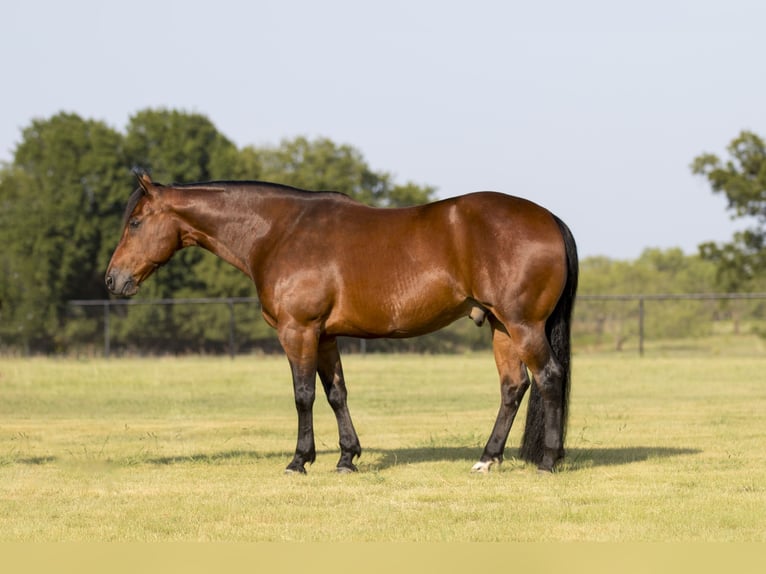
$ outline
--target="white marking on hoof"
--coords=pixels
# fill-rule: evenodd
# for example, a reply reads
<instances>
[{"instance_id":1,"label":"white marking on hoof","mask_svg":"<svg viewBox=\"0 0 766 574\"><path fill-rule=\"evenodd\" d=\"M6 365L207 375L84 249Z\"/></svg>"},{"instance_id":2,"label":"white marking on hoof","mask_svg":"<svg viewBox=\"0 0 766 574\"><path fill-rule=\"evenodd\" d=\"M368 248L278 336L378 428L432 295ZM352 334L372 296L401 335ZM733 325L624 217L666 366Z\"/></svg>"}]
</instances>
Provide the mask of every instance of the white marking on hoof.
<instances>
[{"instance_id":1,"label":"white marking on hoof","mask_svg":"<svg viewBox=\"0 0 766 574\"><path fill-rule=\"evenodd\" d=\"M488 474L493 464L500 463L495 459L489 461L480 461L473 465L471 472L476 473Z\"/></svg>"}]
</instances>

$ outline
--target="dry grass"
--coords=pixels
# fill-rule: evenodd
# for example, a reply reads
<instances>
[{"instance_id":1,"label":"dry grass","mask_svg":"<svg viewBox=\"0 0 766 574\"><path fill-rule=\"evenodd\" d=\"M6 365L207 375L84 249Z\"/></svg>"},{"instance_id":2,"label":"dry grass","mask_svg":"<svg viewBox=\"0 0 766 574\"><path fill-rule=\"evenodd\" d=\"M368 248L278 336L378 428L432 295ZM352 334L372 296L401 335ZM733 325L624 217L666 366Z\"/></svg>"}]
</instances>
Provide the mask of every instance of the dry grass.
<instances>
[{"instance_id":1,"label":"dry grass","mask_svg":"<svg viewBox=\"0 0 766 574\"><path fill-rule=\"evenodd\" d=\"M318 459L304 478L282 474L294 447L296 421L287 366L283 358L119 360L101 361L0 359L0 541L400 541L766 541L766 386L763 379L766 358L640 358L629 356L576 356L567 461L555 476L544 476L513 458L524 416L512 431L505 465L487 476L468 473L491 429L499 399L492 358L482 355L442 357L396 356L347 357L345 365L352 413L364 448L359 474L338 476L333 470L338 454L334 418L322 399L315 405Z\"/></svg>"}]
</instances>

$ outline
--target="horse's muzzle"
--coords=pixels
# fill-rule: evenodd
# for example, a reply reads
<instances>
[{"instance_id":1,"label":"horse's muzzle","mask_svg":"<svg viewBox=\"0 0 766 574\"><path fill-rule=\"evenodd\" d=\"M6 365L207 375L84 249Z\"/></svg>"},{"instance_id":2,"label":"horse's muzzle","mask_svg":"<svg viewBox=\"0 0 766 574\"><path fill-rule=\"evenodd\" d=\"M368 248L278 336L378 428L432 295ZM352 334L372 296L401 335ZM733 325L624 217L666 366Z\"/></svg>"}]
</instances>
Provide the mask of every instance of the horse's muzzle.
<instances>
[{"instance_id":1,"label":"horse's muzzle","mask_svg":"<svg viewBox=\"0 0 766 574\"><path fill-rule=\"evenodd\" d=\"M117 270L109 269L105 277L105 282L106 286L111 293L121 296L131 296L136 294L138 290L138 284L132 276L126 273L121 273Z\"/></svg>"}]
</instances>

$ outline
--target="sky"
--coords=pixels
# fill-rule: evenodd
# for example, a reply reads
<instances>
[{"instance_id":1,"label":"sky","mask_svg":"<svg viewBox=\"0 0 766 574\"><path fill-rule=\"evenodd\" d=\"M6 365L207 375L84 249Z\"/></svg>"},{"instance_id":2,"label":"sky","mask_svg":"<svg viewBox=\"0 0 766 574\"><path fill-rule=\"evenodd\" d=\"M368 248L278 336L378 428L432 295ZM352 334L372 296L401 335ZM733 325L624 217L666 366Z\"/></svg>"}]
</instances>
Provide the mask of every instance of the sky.
<instances>
[{"instance_id":1,"label":"sky","mask_svg":"<svg viewBox=\"0 0 766 574\"><path fill-rule=\"evenodd\" d=\"M724 197L713 193L705 179L690 173L692 158L706 151L726 158L726 145L744 129L766 136L766 75L763 64L766 3L759 0L524 1L340 0L206 0L109 2L105 0L4 0L0 8L0 62L3 78L0 104L0 161L10 162L25 126L65 110L124 131L132 114L147 108L169 108L204 114L238 147L276 145L295 136L322 137L359 149L372 170L390 172L396 182L435 186L440 198L489 189L526 197L550 209L571 225L582 257L601 256L632 261L648 248L680 248L691 255L703 241L727 241L745 222L731 219Z\"/></svg>"}]
</instances>

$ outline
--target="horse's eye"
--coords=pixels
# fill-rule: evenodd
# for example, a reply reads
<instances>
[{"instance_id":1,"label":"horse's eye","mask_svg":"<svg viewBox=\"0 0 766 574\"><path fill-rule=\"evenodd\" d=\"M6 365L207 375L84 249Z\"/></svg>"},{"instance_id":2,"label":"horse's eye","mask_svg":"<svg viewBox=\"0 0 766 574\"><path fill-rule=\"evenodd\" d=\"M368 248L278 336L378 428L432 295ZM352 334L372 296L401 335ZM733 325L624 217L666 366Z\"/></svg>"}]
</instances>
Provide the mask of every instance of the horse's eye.
<instances>
[{"instance_id":1,"label":"horse's eye","mask_svg":"<svg viewBox=\"0 0 766 574\"><path fill-rule=\"evenodd\" d=\"M140 225L141 221L137 218L133 218L129 220L129 227L132 229L137 229Z\"/></svg>"}]
</instances>

